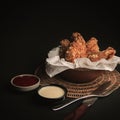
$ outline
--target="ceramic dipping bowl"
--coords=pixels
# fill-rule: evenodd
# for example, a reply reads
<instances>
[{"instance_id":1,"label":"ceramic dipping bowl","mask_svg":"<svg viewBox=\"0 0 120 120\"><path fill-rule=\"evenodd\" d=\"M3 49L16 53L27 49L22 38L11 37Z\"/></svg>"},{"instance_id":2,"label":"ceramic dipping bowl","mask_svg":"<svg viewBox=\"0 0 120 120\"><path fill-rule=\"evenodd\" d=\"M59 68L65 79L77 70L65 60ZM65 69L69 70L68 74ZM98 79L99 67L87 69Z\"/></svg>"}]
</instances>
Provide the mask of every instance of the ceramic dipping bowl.
<instances>
[{"instance_id":1,"label":"ceramic dipping bowl","mask_svg":"<svg viewBox=\"0 0 120 120\"><path fill-rule=\"evenodd\" d=\"M13 87L14 88L17 90L25 92L33 90L39 87L40 83L40 78L38 76L31 74L19 74L21 75L17 75L12 78L10 82L11 82L11 84Z\"/></svg>"},{"instance_id":2,"label":"ceramic dipping bowl","mask_svg":"<svg viewBox=\"0 0 120 120\"><path fill-rule=\"evenodd\" d=\"M47 84L49 85L44 85L38 88L37 93L39 97L41 102L47 104L48 105L52 105L60 102L64 100L66 96L67 90L64 86L56 84Z\"/></svg>"}]
</instances>

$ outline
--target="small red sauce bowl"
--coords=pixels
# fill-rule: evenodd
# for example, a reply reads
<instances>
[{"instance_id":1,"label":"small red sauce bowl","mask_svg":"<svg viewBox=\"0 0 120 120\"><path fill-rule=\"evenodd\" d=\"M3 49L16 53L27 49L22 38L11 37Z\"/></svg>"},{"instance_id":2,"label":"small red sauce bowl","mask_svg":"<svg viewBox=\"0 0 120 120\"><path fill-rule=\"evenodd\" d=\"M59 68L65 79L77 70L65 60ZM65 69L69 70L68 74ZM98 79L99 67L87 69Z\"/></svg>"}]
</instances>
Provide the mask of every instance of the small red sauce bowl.
<instances>
[{"instance_id":1,"label":"small red sauce bowl","mask_svg":"<svg viewBox=\"0 0 120 120\"><path fill-rule=\"evenodd\" d=\"M31 74L20 74L22 75L18 75L12 78L11 81L12 86L14 86L17 90L24 91L30 91L36 89L38 86L39 88L40 82L40 78L38 76Z\"/></svg>"}]
</instances>

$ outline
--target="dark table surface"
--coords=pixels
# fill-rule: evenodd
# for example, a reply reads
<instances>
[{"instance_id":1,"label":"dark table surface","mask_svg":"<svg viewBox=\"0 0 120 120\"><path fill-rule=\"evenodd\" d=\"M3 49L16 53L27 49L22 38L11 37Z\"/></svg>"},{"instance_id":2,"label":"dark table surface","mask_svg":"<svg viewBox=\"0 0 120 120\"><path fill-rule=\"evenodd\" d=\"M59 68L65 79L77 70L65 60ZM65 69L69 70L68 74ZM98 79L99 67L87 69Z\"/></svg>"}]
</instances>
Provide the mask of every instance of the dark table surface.
<instances>
[{"instance_id":1,"label":"dark table surface","mask_svg":"<svg viewBox=\"0 0 120 120\"><path fill-rule=\"evenodd\" d=\"M120 38L119 29L120 24L119 21L120 14L119 13L119 7L116 2L109 1L109 3L97 2L66 2L62 3L58 2L44 2L40 3L30 2L15 2L10 1L1 7L2 12L1 17L2 15L1 24L0 53L0 69L1 67L0 74L0 111L0 115L3 119L8 120L8 119L15 120L43 120L63 120L64 116L78 106L80 103L78 102L67 107L59 111L53 111L47 106L43 105L37 101L35 95L35 91L28 92L24 93L20 93L11 89L10 85L10 81L13 76L20 74L29 73L33 74L35 70L40 64L47 56L48 51L54 47L59 45L60 40L66 37L71 35L75 31L79 32L83 35L86 40L93 36L99 40L99 45L102 50L110 46L114 47L117 51L116 55L120 56L120 51L119 42ZM81 120L106 120L114 118L115 120L120 118L119 109L120 111L120 88L108 96L104 98L100 99L88 110L86 114ZM120 71L119 64L116 69Z\"/></svg>"}]
</instances>

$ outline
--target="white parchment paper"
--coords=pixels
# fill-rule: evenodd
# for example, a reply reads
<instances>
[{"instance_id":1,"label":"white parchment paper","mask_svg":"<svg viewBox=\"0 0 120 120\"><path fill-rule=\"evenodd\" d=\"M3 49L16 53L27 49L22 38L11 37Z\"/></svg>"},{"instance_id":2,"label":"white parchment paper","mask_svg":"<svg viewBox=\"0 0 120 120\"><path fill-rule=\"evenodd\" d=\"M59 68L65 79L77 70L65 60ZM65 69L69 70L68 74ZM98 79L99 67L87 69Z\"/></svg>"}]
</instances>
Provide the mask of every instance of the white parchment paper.
<instances>
[{"instance_id":1,"label":"white parchment paper","mask_svg":"<svg viewBox=\"0 0 120 120\"><path fill-rule=\"evenodd\" d=\"M48 56L48 58L46 58L46 73L51 77L55 76L56 75L65 70L70 69L81 68L85 68L95 70L107 70L112 71L116 68L117 64L120 64L120 57L116 56L114 56L110 59L109 60L103 59L100 60L96 62L92 62L87 58L80 58L76 59L74 63L68 62L64 60L66 59L62 58L62 60L59 56L59 48L60 50L59 46L57 47L56 47L49 51Z\"/></svg>"}]
</instances>

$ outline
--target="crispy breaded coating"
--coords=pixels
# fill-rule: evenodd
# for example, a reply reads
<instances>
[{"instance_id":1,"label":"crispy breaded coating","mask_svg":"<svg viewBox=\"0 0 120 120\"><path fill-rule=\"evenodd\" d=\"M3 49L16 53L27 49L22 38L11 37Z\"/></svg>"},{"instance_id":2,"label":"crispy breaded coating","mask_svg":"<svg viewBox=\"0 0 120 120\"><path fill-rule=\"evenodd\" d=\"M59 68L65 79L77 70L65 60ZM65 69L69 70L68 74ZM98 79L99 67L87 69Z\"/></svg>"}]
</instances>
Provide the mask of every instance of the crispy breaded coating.
<instances>
[{"instance_id":1,"label":"crispy breaded coating","mask_svg":"<svg viewBox=\"0 0 120 120\"><path fill-rule=\"evenodd\" d=\"M89 54L88 57L92 62L98 61L103 58L105 59L109 59L113 57L115 55L116 51L114 48L110 47L109 47L105 50L94 53Z\"/></svg>"},{"instance_id":2,"label":"crispy breaded coating","mask_svg":"<svg viewBox=\"0 0 120 120\"><path fill-rule=\"evenodd\" d=\"M94 37L92 37L86 42L81 34L77 32L74 32L71 37L72 42L69 41L71 40L65 39L61 40L60 43L61 44L60 51L60 56L61 58L65 58L66 61L74 63L74 60L78 58L84 58L84 57L88 58L93 62L97 61L103 58L108 59L112 58L116 53L116 50L114 48L110 47L109 47L106 49L102 51L100 51L98 44L98 40Z\"/></svg>"},{"instance_id":3,"label":"crispy breaded coating","mask_svg":"<svg viewBox=\"0 0 120 120\"><path fill-rule=\"evenodd\" d=\"M98 40L94 37L92 37L87 41L86 45L87 49L87 54L90 55L88 54L99 52Z\"/></svg>"},{"instance_id":4,"label":"crispy breaded coating","mask_svg":"<svg viewBox=\"0 0 120 120\"><path fill-rule=\"evenodd\" d=\"M60 46L61 44L60 49L59 53L60 57L60 58L64 58L67 50L70 44L70 41L68 39L64 39L60 41Z\"/></svg>"},{"instance_id":5,"label":"crispy breaded coating","mask_svg":"<svg viewBox=\"0 0 120 120\"><path fill-rule=\"evenodd\" d=\"M114 48L110 47L109 47L105 50L103 50L100 56L102 58L109 59L113 57L116 53L116 50Z\"/></svg>"},{"instance_id":6,"label":"crispy breaded coating","mask_svg":"<svg viewBox=\"0 0 120 120\"><path fill-rule=\"evenodd\" d=\"M86 51L87 50L86 47L86 43L84 39L80 33L76 32L72 34L72 36L73 42L71 42L69 47L67 51L66 52L65 56L65 60L71 62L75 62L73 61L77 58L86 57L87 56Z\"/></svg>"},{"instance_id":7,"label":"crispy breaded coating","mask_svg":"<svg viewBox=\"0 0 120 120\"><path fill-rule=\"evenodd\" d=\"M64 39L60 41L61 46L64 47L69 47L70 41L68 39Z\"/></svg>"}]
</instances>

